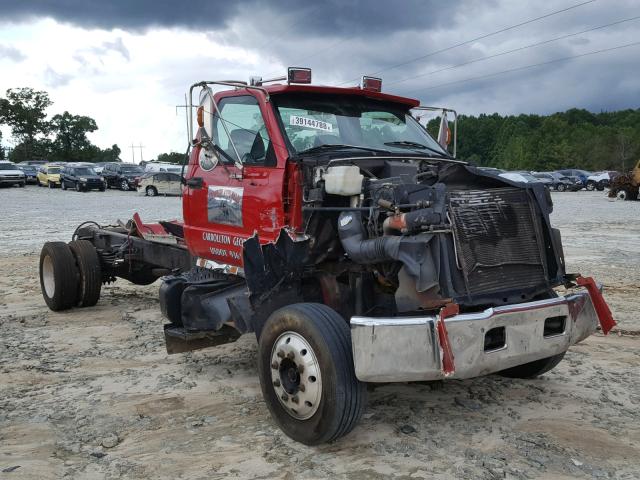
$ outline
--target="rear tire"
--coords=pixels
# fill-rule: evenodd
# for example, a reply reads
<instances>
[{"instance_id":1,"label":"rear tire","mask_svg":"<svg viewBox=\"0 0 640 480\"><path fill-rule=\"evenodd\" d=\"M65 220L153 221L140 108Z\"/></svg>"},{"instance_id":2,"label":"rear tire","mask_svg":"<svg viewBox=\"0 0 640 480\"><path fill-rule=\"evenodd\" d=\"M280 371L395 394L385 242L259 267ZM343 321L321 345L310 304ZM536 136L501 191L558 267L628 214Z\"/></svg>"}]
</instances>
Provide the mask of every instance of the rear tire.
<instances>
[{"instance_id":1,"label":"rear tire","mask_svg":"<svg viewBox=\"0 0 640 480\"><path fill-rule=\"evenodd\" d=\"M560 192L564 192L566 190L566 186L563 184L558 184L557 186L557 190Z\"/></svg>"},{"instance_id":2,"label":"rear tire","mask_svg":"<svg viewBox=\"0 0 640 480\"><path fill-rule=\"evenodd\" d=\"M152 186L148 186L145 191L147 196L153 197L157 195L158 193L156 188Z\"/></svg>"},{"instance_id":3,"label":"rear tire","mask_svg":"<svg viewBox=\"0 0 640 480\"><path fill-rule=\"evenodd\" d=\"M77 299L79 274L74 257L68 245L63 242L46 242L41 251L39 266L40 282L42 294L47 305L52 311L59 311L71 308L76 304Z\"/></svg>"},{"instance_id":4,"label":"rear tire","mask_svg":"<svg viewBox=\"0 0 640 480\"><path fill-rule=\"evenodd\" d=\"M299 303L282 308L271 314L260 335L258 357L258 371L264 399L274 419L286 435L306 445L317 445L337 439L351 431L359 420L366 406L366 384L359 381L355 376L349 327L346 321L335 311L323 304L309 303Z\"/></svg>"},{"instance_id":5,"label":"rear tire","mask_svg":"<svg viewBox=\"0 0 640 480\"><path fill-rule=\"evenodd\" d=\"M96 250L92 243L86 240L74 240L68 244L75 258L79 274L77 306L84 307L94 306L99 301L102 282L102 274L100 260Z\"/></svg>"},{"instance_id":6,"label":"rear tire","mask_svg":"<svg viewBox=\"0 0 640 480\"><path fill-rule=\"evenodd\" d=\"M564 357L566 352L563 353L514 367L498 372L499 375L510 378L531 379L544 374L556 367L561 362Z\"/></svg>"},{"instance_id":7,"label":"rear tire","mask_svg":"<svg viewBox=\"0 0 640 480\"><path fill-rule=\"evenodd\" d=\"M590 191L594 191L596 188L596 183L593 181L588 181L586 185L586 190Z\"/></svg>"}]
</instances>

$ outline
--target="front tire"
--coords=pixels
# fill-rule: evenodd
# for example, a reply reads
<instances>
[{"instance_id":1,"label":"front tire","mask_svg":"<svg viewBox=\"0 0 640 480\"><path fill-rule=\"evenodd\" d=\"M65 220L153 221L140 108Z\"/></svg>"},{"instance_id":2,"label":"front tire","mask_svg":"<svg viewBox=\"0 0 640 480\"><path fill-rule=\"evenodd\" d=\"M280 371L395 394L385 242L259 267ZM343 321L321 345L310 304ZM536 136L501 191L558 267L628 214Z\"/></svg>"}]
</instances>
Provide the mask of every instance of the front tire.
<instances>
[{"instance_id":1,"label":"front tire","mask_svg":"<svg viewBox=\"0 0 640 480\"><path fill-rule=\"evenodd\" d=\"M49 181L48 182L48 187L51 189L55 188L55 184L53 182Z\"/></svg>"},{"instance_id":2,"label":"front tire","mask_svg":"<svg viewBox=\"0 0 640 480\"><path fill-rule=\"evenodd\" d=\"M153 197L157 195L158 193L156 188L152 186L148 186L145 191L147 196Z\"/></svg>"},{"instance_id":3,"label":"front tire","mask_svg":"<svg viewBox=\"0 0 640 480\"><path fill-rule=\"evenodd\" d=\"M67 190L67 186L65 181L63 181L65 180L61 181L61 189L63 190Z\"/></svg>"},{"instance_id":4,"label":"front tire","mask_svg":"<svg viewBox=\"0 0 640 480\"><path fill-rule=\"evenodd\" d=\"M279 309L269 317L260 335L258 357L258 369L263 396L272 416L286 435L306 445L317 445L337 439L351 431L359 420L366 406L366 385L358 380L355 375L352 354L350 332L347 322L335 311L323 304L309 303L299 303Z\"/></svg>"},{"instance_id":5,"label":"front tire","mask_svg":"<svg viewBox=\"0 0 640 480\"><path fill-rule=\"evenodd\" d=\"M75 190L78 192L82 192L82 187L79 182L76 182L75 185Z\"/></svg>"},{"instance_id":6,"label":"front tire","mask_svg":"<svg viewBox=\"0 0 640 480\"><path fill-rule=\"evenodd\" d=\"M87 307L96 305L100 297L102 281L102 274L100 260L96 250L93 244L86 240L74 240L68 244L75 258L79 274L77 306L82 307Z\"/></svg>"},{"instance_id":7,"label":"front tire","mask_svg":"<svg viewBox=\"0 0 640 480\"><path fill-rule=\"evenodd\" d=\"M120 185L121 190L126 191L130 190L129 189L129 185L127 181L125 180L123 180Z\"/></svg>"},{"instance_id":8,"label":"front tire","mask_svg":"<svg viewBox=\"0 0 640 480\"><path fill-rule=\"evenodd\" d=\"M537 377L546 373L556 367L561 362L564 357L566 352L563 353L517 366L498 372L499 375L510 378L529 379Z\"/></svg>"},{"instance_id":9,"label":"front tire","mask_svg":"<svg viewBox=\"0 0 640 480\"><path fill-rule=\"evenodd\" d=\"M40 256L39 269L41 290L45 301L47 305L52 311L59 311L69 309L75 305L77 300L78 284L79 274L74 257L68 245L63 242L46 242L43 247Z\"/></svg>"},{"instance_id":10,"label":"front tire","mask_svg":"<svg viewBox=\"0 0 640 480\"><path fill-rule=\"evenodd\" d=\"M593 181L588 181L586 185L586 190L590 191L594 191L596 188L596 183Z\"/></svg>"},{"instance_id":11,"label":"front tire","mask_svg":"<svg viewBox=\"0 0 640 480\"><path fill-rule=\"evenodd\" d=\"M564 192L566 190L566 186L563 184L558 184L557 186L557 190L560 192Z\"/></svg>"}]
</instances>

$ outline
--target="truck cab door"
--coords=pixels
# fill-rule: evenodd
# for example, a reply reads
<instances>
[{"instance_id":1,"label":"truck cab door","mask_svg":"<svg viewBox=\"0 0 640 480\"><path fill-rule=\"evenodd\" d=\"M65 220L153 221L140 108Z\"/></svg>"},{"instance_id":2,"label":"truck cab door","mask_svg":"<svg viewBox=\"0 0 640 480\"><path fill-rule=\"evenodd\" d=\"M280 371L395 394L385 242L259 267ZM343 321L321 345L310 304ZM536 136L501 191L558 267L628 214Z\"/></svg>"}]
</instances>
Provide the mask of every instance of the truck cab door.
<instances>
[{"instance_id":1,"label":"truck cab door","mask_svg":"<svg viewBox=\"0 0 640 480\"><path fill-rule=\"evenodd\" d=\"M283 189L284 167L278 167L269 131L264 120L267 106L259 103L256 97L246 94L223 97L217 102L221 117L212 113L211 133L212 141L224 154L213 154L202 147L196 147L192 155L187 174L183 200L186 240L191 250L196 256L225 265L242 267L242 242L257 233L262 244L275 241L284 223ZM238 168L238 154L243 168Z\"/></svg>"}]
</instances>

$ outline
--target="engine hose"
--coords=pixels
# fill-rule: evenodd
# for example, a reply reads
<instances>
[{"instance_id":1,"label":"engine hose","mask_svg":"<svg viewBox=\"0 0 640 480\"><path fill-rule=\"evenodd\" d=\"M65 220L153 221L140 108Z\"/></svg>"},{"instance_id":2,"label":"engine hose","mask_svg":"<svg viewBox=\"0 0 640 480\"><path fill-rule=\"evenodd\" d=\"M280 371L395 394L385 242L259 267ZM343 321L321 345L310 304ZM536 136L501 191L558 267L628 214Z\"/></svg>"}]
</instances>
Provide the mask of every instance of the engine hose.
<instances>
[{"instance_id":1,"label":"engine hose","mask_svg":"<svg viewBox=\"0 0 640 480\"><path fill-rule=\"evenodd\" d=\"M343 247L348 256L356 263L365 264L373 264L391 260L398 260L399 247L402 237L396 236L385 236L372 239L365 239L365 232L360 211L353 212L344 212L339 216L338 223L339 236Z\"/></svg>"}]
</instances>

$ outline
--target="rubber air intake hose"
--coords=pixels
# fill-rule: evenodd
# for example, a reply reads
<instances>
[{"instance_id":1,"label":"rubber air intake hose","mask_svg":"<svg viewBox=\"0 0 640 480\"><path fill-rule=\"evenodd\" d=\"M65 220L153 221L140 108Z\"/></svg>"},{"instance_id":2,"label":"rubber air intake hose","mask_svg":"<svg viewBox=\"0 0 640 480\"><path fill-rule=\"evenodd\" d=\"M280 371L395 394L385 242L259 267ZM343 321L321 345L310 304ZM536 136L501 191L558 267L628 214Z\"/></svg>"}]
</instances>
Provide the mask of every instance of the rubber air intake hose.
<instances>
[{"instance_id":1,"label":"rubber air intake hose","mask_svg":"<svg viewBox=\"0 0 640 480\"><path fill-rule=\"evenodd\" d=\"M385 236L372 239L365 239L366 235L360 212L347 211L340 214L338 221L338 226L339 236L343 247L348 256L355 262L361 264L372 264L392 260L398 260L399 252L399 248L402 237L398 236Z\"/></svg>"}]
</instances>

